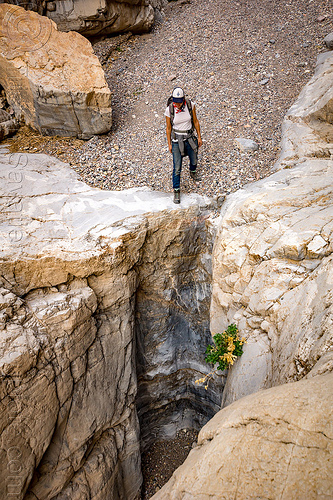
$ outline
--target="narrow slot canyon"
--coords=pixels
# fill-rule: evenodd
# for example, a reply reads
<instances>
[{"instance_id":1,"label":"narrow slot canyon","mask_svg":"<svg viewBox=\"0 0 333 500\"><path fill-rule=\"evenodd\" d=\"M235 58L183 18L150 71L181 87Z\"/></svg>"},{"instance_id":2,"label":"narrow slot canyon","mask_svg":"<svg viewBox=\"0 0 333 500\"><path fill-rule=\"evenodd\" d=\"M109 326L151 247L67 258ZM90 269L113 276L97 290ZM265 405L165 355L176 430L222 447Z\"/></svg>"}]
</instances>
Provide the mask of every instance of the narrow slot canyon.
<instances>
[{"instance_id":1,"label":"narrow slot canyon","mask_svg":"<svg viewBox=\"0 0 333 500\"><path fill-rule=\"evenodd\" d=\"M212 340L209 325L209 314L211 295L211 261L212 237L207 230L205 217L198 215L189 220L181 219L170 222L170 227L155 228L148 230L138 271L139 285L136 294L136 309L135 318L138 388L137 405L141 431L141 440L144 451L156 440L173 438L180 429L189 428L199 429L220 407L223 382L215 385L213 380L209 392L201 385L195 384L196 380L212 369L204 360L206 347ZM150 262L151 249L156 249L154 259ZM164 240L163 247L159 244Z\"/></svg>"},{"instance_id":2,"label":"narrow slot canyon","mask_svg":"<svg viewBox=\"0 0 333 500\"><path fill-rule=\"evenodd\" d=\"M199 216L181 222L174 229L162 227L148 231L138 272L139 285L136 294L135 320L136 342L136 360L138 383L137 408L140 425L140 440L142 455L143 486L142 499L148 499L150 494L163 485L188 454L199 430L220 409L225 376L213 378L207 391L203 385L194 382L212 369L204 360L207 345L212 342L209 313L211 297L211 251L213 243L212 231L207 230L206 217ZM152 248L161 249L156 243L165 239L167 234L169 241L151 263L149 257Z\"/></svg>"}]
</instances>

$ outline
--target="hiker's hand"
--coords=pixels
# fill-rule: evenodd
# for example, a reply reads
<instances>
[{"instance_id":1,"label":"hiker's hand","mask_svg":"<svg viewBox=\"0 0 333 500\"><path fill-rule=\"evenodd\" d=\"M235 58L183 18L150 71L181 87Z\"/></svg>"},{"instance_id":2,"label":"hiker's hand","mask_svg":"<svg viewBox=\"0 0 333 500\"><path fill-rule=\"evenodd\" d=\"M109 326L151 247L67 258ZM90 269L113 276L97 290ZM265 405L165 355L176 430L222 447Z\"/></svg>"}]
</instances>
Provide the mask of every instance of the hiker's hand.
<instances>
[{"instance_id":1,"label":"hiker's hand","mask_svg":"<svg viewBox=\"0 0 333 500\"><path fill-rule=\"evenodd\" d=\"M198 141L198 147L200 148L201 147L203 143L201 138L199 138Z\"/></svg>"},{"instance_id":2,"label":"hiker's hand","mask_svg":"<svg viewBox=\"0 0 333 500\"><path fill-rule=\"evenodd\" d=\"M172 153L172 144L167 145L169 146L169 152Z\"/></svg>"}]
</instances>

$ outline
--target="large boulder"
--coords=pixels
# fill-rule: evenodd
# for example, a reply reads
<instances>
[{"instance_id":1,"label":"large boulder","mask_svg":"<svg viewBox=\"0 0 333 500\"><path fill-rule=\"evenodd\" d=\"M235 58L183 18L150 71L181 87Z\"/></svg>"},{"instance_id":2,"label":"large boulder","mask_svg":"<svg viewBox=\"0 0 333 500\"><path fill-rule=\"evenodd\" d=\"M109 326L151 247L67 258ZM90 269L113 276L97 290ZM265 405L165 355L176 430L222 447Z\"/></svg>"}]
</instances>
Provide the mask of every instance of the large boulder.
<instances>
[{"instance_id":1,"label":"large boulder","mask_svg":"<svg viewBox=\"0 0 333 500\"><path fill-rule=\"evenodd\" d=\"M328 499L333 497L333 482L332 477L333 459L332 430L333 406L333 373L311 379L272 388L243 398L219 412L199 433L198 444L190 453L183 465L177 469L168 483L151 498L155 500L243 500L255 498L296 500L303 499L309 500Z\"/></svg>"},{"instance_id":2,"label":"large boulder","mask_svg":"<svg viewBox=\"0 0 333 500\"><path fill-rule=\"evenodd\" d=\"M87 2L84 0L72 0L65 2L59 0L55 0L52 4L52 10L47 10L47 16L57 23L59 30L64 31L75 30L87 36L106 34L112 34L130 31L133 33L141 33L149 31L154 24L155 12L160 12L167 3L167 0L95 0Z\"/></svg>"},{"instance_id":3,"label":"large boulder","mask_svg":"<svg viewBox=\"0 0 333 500\"><path fill-rule=\"evenodd\" d=\"M160 18L164 7L167 5L167 0L71 0L64 1L60 0L45 1L39 0L34 0L30 2L26 2L22 0L11 0L5 3L9 3L21 6L29 10L33 10L50 18L57 24L60 31L76 31L86 36L106 35L119 33L130 31L133 33L141 33L149 31L154 23L155 18Z\"/></svg>"},{"instance_id":4,"label":"large boulder","mask_svg":"<svg viewBox=\"0 0 333 500\"><path fill-rule=\"evenodd\" d=\"M17 6L0 4L0 36L2 41L0 51L0 84L5 88L7 100L14 110L17 117L24 119L27 124L44 135L72 136L87 139L93 135L108 132L112 126L111 93L106 82L103 70L96 56L89 41L76 32L64 33L59 32L55 23L47 18Z\"/></svg>"}]
</instances>

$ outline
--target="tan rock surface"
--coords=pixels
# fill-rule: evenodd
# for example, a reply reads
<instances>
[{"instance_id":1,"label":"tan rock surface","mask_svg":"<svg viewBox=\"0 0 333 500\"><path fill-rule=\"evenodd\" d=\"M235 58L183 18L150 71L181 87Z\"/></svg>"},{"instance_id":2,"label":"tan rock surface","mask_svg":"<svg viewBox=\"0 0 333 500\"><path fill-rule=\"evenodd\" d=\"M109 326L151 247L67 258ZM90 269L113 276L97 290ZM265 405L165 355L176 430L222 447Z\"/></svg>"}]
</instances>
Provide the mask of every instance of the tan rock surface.
<instances>
[{"instance_id":1,"label":"tan rock surface","mask_svg":"<svg viewBox=\"0 0 333 500\"><path fill-rule=\"evenodd\" d=\"M302 499L311 500L328 499L333 497L332 469L333 465L332 427L333 407L333 373L308 380L283 385L259 392L241 399L219 412L202 430L199 434L197 447L192 450L183 465L177 469L168 483L151 498L154 500L243 500L253 498L262 498L296 500Z\"/></svg>"},{"instance_id":2,"label":"tan rock surface","mask_svg":"<svg viewBox=\"0 0 333 500\"><path fill-rule=\"evenodd\" d=\"M140 33L149 31L154 23L155 13L155 8L159 13L167 4L166 0L118 0L114 1L108 0L91 0L87 2L84 0L72 0L65 2L59 0L54 1L55 9L46 13L48 17L56 22L60 31L78 31L86 36L121 33L129 30L134 33Z\"/></svg>"},{"instance_id":3,"label":"tan rock surface","mask_svg":"<svg viewBox=\"0 0 333 500\"><path fill-rule=\"evenodd\" d=\"M57 160L43 155L6 154L0 153L0 188L2 196L0 223L1 240L0 339L0 381L1 397L0 426L2 438L0 449L0 498L12 492L19 499L83 499L88 491L91 499L135 500L139 494L141 482L139 428L136 405L137 385L136 334L144 346L147 332L157 334L162 319L156 312L158 308L170 318L185 311L181 328L187 333L192 331L198 343L204 322L208 336L210 283L210 262L201 262L207 252L205 223L210 205L208 199L196 195L184 196L180 210L175 210L171 195L135 189L122 192L108 192L90 188L80 181L72 170ZM150 348L159 362L148 375L148 392L155 392L149 387L165 388L159 381L164 378L169 385L171 399L177 391L177 385L190 387L186 393L177 396L179 404L191 398L198 409L202 394L194 398L193 388L204 363L197 354L177 368L172 355L170 360L167 339L156 337ZM174 320L161 333L168 339L173 335L172 354L184 349ZM156 401L157 408L168 405L167 391L162 389L163 402ZM144 406L154 410L153 398L145 398ZM177 424L164 422L169 431L177 431ZM196 416L193 411L184 413L188 422ZM181 411L177 410L175 419L181 426ZM197 298L193 306L190 299L194 294Z\"/></svg>"},{"instance_id":4,"label":"tan rock surface","mask_svg":"<svg viewBox=\"0 0 333 500\"><path fill-rule=\"evenodd\" d=\"M22 117L27 124L44 135L75 136L86 139L95 134L105 133L110 130L112 122L111 101L111 94L105 79L103 70L88 40L76 32L64 33L59 32L55 23L47 18L17 6L6 4L0 4L0 36L1 40L0 59L1 76L0 81L6 92L7 99L18 117Z\"/></svg>"}]
</instances>

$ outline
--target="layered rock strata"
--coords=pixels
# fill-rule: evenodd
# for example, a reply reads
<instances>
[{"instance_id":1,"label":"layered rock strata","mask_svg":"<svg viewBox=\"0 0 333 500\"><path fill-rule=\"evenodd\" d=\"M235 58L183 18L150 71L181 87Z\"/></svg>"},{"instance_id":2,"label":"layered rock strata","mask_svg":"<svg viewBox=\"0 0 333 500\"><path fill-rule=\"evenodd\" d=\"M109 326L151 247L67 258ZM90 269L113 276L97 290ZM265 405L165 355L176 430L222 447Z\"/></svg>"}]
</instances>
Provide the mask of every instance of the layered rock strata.
<instances>
[{"instance_id":1,"label":"layered rock strata","mask_svg":"<svg viewBox=\"0 0 333 500\"><path fill-rule=\"evenodd\" d=\"M30 126L44 135L72 136L87 139L94 135L108 132L112 126L111 93L106 82L103 70L88 40L75 32L61 33L54 22L31 11L27 11L20 7L7 4L0 4L0 35L1 39L0 58L0 84L5 88L7 100L14 110L17 118L22 119Z\"/></svg>"},{"instance_id":2,"label":"layered rock strata","mask_svg":"<svg viewBox=\"0 0 333 500\"><path fill-rule=\"evenodd\" d=\"M195 195L182 197L182 210L174 210L171 195L133 189L123 192L106 192L90 188L77 180L76 174L59 161L44 155L3 154L1 158L2 219L1 276L1 404L0 497L12 493L27 500L53 499L135 499L139 495L141 482L139 425L136 405L138 404L145 445L149 444L156 436L172 435L183 425L199 426L214 414L220 403L219 386L206 402L202 389L195 385L195 380L208 370L203 360L204 344L198 338L208 339L211 234L206 227L210 201ZM139 359L139 396L137 400L137 355Z\"/></svg>"},{"instance_id":3,"label":"layered rock strata","mask_svg":"<svg viewBox=\"0 0 333 500\"><path fill-rule=\"evenodd\" d=\"M138 398L137 402L143 450L157 440L173 438L179 429L188 428L200 429L220 408L224 377L212 380L209 392L195 382L202 372L207 373L211 369L204 362L206 346L212 341L209 326L209 310L211 294L211 252L213 235L207 228L207 219L210 212L191 215L185 219L174 216L165 223L165 216L154 217L150 222L138 268L138 287L136 293L136 319Z\"/></svg>"}]
</instances>

